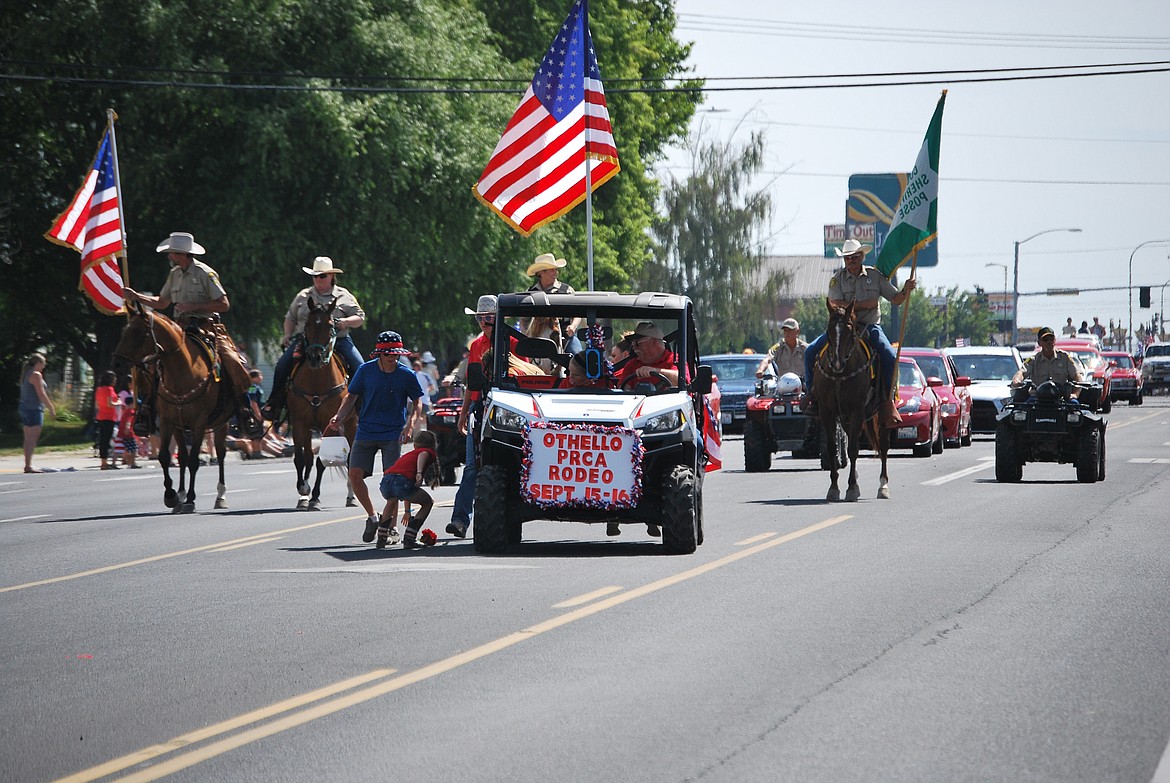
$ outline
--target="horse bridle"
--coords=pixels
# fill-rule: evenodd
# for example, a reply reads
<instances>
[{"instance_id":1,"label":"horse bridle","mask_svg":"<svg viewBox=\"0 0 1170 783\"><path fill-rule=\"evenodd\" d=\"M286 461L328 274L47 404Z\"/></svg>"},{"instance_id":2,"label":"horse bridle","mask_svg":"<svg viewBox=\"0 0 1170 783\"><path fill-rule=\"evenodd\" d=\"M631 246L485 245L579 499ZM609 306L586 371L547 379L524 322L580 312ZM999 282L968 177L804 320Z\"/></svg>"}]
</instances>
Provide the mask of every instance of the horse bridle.
<instances>
[{"instance_id":1,"label":"horse bridle","mask_svg":"<svg viewBox=\"0 0 1170 783\"><path fill-rule=\"evenodd\" d=\"M842 357L837 356L841 338L841 331L845 329L845 324L839 321L835 326L838 331L837 340L830 340L834 356L826 362L824 358L829 352L826 345L826 351L817 357L817 363L824 375L831 379L841 381L854 377L868 370L869 362L864 362L857 368L850 372L844 372L849 361L857 351L862 339L856 328L850 330L853 338L849 351Z\"/></svg>"},{"instance_id":2,"label":"horse bridle","mask_svg":"<svg viewBox=\"0 0 1170 783\"><path fill-rule=\"evenodd\" d=\"M327 366L332 358L338 333L336 321L330 318L330 335L329 340L325 343L306 343L305 348L305 355L307 359L315 348L319 348L323 355L321 362L321 366ZM315 310L310 314L322 312L328 313L333 308L331 306L322 310Z\"/></svg>"}]
</instances>

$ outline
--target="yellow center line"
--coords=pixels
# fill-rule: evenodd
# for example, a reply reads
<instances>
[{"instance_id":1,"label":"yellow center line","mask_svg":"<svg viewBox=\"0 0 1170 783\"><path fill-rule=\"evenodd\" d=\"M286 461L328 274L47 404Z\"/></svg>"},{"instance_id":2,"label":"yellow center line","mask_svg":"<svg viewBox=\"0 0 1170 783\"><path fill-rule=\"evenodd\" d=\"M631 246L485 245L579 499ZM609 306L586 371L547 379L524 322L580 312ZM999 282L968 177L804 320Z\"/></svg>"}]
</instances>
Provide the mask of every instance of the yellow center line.
<instances>
[{"instance_id":1,"label":"yellow center line","mask_svg":"<svg viewBox=\"0 0 1170 783\"><path fill-rule=\"evenodd\" d=\"M251 542L256 539L281 535L358 519L365 519L365 514L352 516L299 526L277 531L271 531L250 536L159 555L107 566L67 575L0 588L0 594L39 586L63 582L172 558L246 542Z\"/></svg>"},{"instance_id":2,"label":"yellow center line","mask_svg":"<svg viewBox=\"0 0 1170 783\"><path fill-rule=\"evenodd\" d=\"M83 783L101 778L147 761L158 756L239 728L244 726L314 702L395 673L395 669L378 669L247 713L173 738L166 742L151 746L91 768L60 779L55 783Z\"/></svg>"},{"instance_id":3,"label":"yellow center line","mask_svg":"<svg viewBox=\"0 0 1170 783\"><path fill-rule=\"evenodd\" d=\"M609 586L551 605L553 609L569 608L580 605L613 593L618 592L622 589L620 586Z\"/></svg>"},{"instance_id":4,"label":"yellow center line","mask_svg":"<svg viewBox=\"0 0 1170 783\"><path fill-rule=\"evenodd\" d=\"M245 542L210 550L210 552L217 553L230 551L254 545L272 542L283 539L283 536L273 536L275 537L264 538Z\"/></svg>"},{"instance_id":5,"label":"yellow center line","mask_svg":"<svg viewBox=\"0 0 1170 783\"><path fill-rule=\"evenodd\" d=\"M1111 421L1108 426L1109 431L1133 425L1152 418L1165 415L1165 411L1155 411L1146 415L1123 422L1114 424Z\"/></svg>"},{"instance_id":6,"label":"yellow center line","mask_svg":"<svg viewBox=\"0 0 1170 783\"><path fill-rule=\"evenodd\" d=\"M758 545L583 607L407 673L253 728L186 752L120 779L134 783L144 783L162 778L233 750L437 676L576 621L696 577L850 519L851 514L831 518ZM91 770L85 770L68 779L77 783L92 780L102 775L90 775Z\"/></svg>"}]
</instances>

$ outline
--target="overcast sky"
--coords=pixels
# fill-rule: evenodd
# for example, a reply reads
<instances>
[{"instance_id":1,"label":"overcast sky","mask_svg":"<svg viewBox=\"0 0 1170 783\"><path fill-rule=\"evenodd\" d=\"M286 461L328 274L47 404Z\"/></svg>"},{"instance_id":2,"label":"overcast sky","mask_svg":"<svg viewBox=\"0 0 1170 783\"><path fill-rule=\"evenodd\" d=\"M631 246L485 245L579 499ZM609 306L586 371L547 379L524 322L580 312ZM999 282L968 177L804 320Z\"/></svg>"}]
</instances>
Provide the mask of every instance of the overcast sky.
<instances>
[{"instance_id":1,"label":"overcast sky","mask_svg":"<svg viewBox=\"0 0 1170 783\"><path fill-rule=\"evenodd\" d=\"M1014 243L1051 228L1078 227L1083 233L1048 233L1020 247L1019 289L1023 294L1055 287L1097 288L1127 285L1130 253L1144 241L1170 238L1170 73L995 83L709 93L693 125L721 139L759 129L766 131L775 215L770 251L776 254L821 254L824 224L842 223L850 173L907 171L913 164L941 89L948 89L942 136L938 267L918 270L921 287L982 286L992 292L1004 290L1004 264L1010 291ZM772 0L677 0L678 38L694 42L691 60L696 76L715 78L1084 65L1144 61L1170 61L1170 4L1167 0L1035 2L867 2L777 3ZM1128 292L1119 290L1068 297L1027 296L1020 299L1020 326L1061 325L1066 318L1128 321ZM1162 284L1170 280L1170 242L1138 249L1133 262L1133 285L1154 285L1154 310L1141 310L1133 293L1134 321L1148 321L1159 307ZM669 157L663 172L685 177L690 158L682 151ZM745 82L719 82L708 86L742 86Z\"/></svg>"}]
</instances>

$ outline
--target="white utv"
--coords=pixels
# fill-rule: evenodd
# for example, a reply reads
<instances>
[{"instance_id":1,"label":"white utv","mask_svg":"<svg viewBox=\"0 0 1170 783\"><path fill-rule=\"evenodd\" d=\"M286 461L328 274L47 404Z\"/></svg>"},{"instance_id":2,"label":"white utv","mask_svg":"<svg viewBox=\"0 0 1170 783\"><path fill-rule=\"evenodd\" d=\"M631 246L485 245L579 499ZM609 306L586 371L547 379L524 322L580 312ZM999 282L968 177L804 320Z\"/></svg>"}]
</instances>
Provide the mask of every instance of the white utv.
<instances>
[{"instance_id":1,"label":"white utv","mask_svg":"<svg viewBox=\"0 0 1170 783\"><path fill-rule=\"evenodd\" d=\"M521 542L524 522L539 519L592 523L649 524L661 526L663 550L669 554L691 554L703 540L703 480L708 457L704 447L704 423L710 414L703 397L712 387L711 368L697 364L700 353L691 302L686 296L663 293L620 294L609 292L554 294L527 292L499 295L492 350L481 375L472 368L468 388L481 390L478 431L479 470L475 494L474 547L482 553L500 553ZM679 377L674 384L661 373L616 385L624 361L611 376L605 359L608 346L647 320L661 329ZM518 328L536 318L550 318L566 325L580 318L577 334L583 344L591 387L571 386L567 372L572 355L553 339L527 336Z\"/></svg>"}]
</instances>

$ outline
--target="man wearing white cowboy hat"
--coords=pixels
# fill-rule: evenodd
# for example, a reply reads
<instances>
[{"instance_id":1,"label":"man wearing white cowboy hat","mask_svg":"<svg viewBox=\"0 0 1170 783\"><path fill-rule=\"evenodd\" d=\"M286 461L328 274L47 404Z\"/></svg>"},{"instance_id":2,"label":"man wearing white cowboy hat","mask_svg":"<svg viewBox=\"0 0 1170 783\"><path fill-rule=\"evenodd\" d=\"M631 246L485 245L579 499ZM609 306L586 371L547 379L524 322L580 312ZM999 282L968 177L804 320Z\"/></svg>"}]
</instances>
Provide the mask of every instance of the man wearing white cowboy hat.
<instances>
[{"instance_id":1,"label":"man wearing white cowboy hat","mask_svg":"<svg viewBox=\"0 0 1170 783\"><path fill-rule=\"evenodd\" d=\"M131 288L123 288L123 296L127 301L138 302L155 309L164 309L174 304L174 318L189 327L209 319L215 319L216 346L222 366L228 375L237 397L238 417L242 430L251 440L263 436L263 427L259 411L247 393L251 383L248 372L234 344L218 320L218 314L229 311L230 303L216 271L193 256L205 254L205 249L195 241L191 233L175 232L156 247L156 252L166 253L172 268L158 296L143 295ZM135 432L149 431L153 424L153 390L140 389L145 399L135 419ZM153 387L155 381L152 377L147 383Z\"/></svg>"},{"instance_id":2,"label":"man wearing white cowboy hat","mask_svg":"<svg viewBox=\"0 0 1170 783\"><path fill-rule=\"evenodd\" d=\"M757 369L755 377L762 377L770 365L774 365L777 377L786 373L793 373L800 376L804 371L805 356L808 345L805 341L799 339L800 325L796 319L788 318L783 321L781 325L783 337L781 341L771 347Z\"/></svg>"},{"instance_id":3,"label":"man wearing white cowboy hat","mask_svg":"<svg viewBox=\"0 0 1170 783\"><path fill-rule=\"evenodd\" d=\"M828 298L830 306L845 307L852 303L858 323L865 327L869 343L879 356L880 370L879 394L883 395L879 414L882 426L892 426L901 421L892 397L896 356L893 348L880 326L879 297L885 297L894 307L902 304L916 287L916 278L910 277L900 291L876 268L863 265L865 254L873 248L850 238L835 253L844 259L844 267L833 275L828 286ZM813 366L817 356L827 343L827 335L821 334L805 351L805 377L806 399L812 401ZM812 413L810 406L806 406L806 412Z\"/></svg>"},{"instance_id":4,"label":"man wearing white cowboy hat","mask_svg":"<svg viewBox=\"0 0 1170 783\"><path fill-rule=\"evenodd\" d=\"M312 267L302 267L303 271L314 279L311 285L301 290L294 298L286 314L283 325L283 353L275 365L271 398L265 408L266 417L273 420L279 417L287 395L287 384L309 315L310 298L319 308L328 308L330 302L335 300L333 318L337 331L334 349L342 358L351 378L362 363L362 359L350 336L350 330L360 328L365 322L365 313L352 293L335 283L336 275L343 273L329 257L319 256L314 259Z\"/></svg>"},{"instance_id":5,"label":"man wearing white cowboy hat","mask_svg":"<svg viewBox=\"0 0 1170 783\"><path fill-rule=\"evenodd\" d=\"M363 363L349 381L345 396L337 413L330 422L330 427L337 427L339 431L354 409L358 408L358 425L348 459L349 479L356 498L368 514L362 541L373 542L381 518L375 511L364 479L372 475L375 455L381 452L383 472L391 467L400 456L402 444L410 441L412 432L425 422L422 399L422 390L414 373L400 364L400 357L410 355L399 332L383 331L379 335L370 361Z\"/></svg>"},{"instance_id":6,"label":"man wearing white cowboy hat","mask_svg":"<svg viewBox=\"0 0 1170 783\"><path fill-rule=\"evenodd\" d=\"M545 253L538 256L527 270L527 276L536 276L536 281L527 291L542 291L548 294L571 294L576 293L574 288L566 283L558 280L559 271L567 265L565 258L557 258L551 253ZM561 334L565 341L565 351L573 355L583 349L575 333L580 323L581 318L561 319ZM521 331L527 332L528 326L527 319L523 319L519 325Z\"/></svg>"},{"instance_id":7,"label":"man wearing white cowboy hat","mask_svg":"<svg viewBox=\"0 0 1170 783\"><path fill-rule=\"evenodd\" d=\"M469 390L464 394L457 422L457 431L465 437L465 462L455 500L451 521L446 527L446 532L463 539L471 523L474 501L474 493L477 474L475 439L475 421L470 417L480 415L479 392ZM498 306L497 297L489 294L480 296L475 309L464 308L465 314L474 316L481 332L468 346L467 366L469 370L474 365L482 365L484 355L491 347Z\"/></svg>"}]
</instances>

